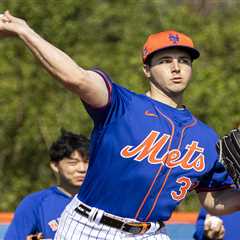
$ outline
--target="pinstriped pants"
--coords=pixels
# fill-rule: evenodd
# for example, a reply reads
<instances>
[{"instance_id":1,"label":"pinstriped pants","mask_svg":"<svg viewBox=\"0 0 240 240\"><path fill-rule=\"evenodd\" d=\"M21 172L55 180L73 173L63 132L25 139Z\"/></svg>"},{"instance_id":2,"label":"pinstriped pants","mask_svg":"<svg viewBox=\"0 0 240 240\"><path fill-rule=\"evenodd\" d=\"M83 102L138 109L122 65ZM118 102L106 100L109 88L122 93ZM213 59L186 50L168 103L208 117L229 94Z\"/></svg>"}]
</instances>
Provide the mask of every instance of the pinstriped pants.
<instances>
[{"instance_id":1,"label":"pinstriped pants","mask_svg":"<svg viewBox=\"0 0 240 240\"><path fill-rule=\"evenodd\" d=\"M74 197L72 201L68 205L65 209L61 216L60 221L57 232L54 239L57 240L120 240L124 239L129 240L138 240L142 239L149 240L170 240L169 236L168 236L164 227L157 231L153 231L152 226L146 233L142 234L133 234L119 230L119 229L114 228L98 223L92 221L76 212L75 209L81 203L77 197ZM132 219L128 219L124 218L124 221L128 222L133 220Z\"/></svg>"}]
</instances>

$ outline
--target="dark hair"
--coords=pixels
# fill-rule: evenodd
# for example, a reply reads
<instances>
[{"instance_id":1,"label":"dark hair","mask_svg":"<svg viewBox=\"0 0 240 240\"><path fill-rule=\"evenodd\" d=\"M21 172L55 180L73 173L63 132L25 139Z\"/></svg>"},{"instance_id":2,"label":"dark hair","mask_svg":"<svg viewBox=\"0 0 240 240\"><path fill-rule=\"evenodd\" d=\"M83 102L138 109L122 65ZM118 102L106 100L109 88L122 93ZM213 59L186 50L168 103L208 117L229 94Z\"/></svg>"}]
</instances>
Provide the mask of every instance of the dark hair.
<instances>
[{"instance_id":1,"label":"dark hair","mask_svg":"<svg viewBox=\"0 0 240 240\"><path fill-rule=\"evenodd\" d=\"M57 162L62 160L63 158L68 157L76 150L77 150L82 154L83 158L88 159L89 155L89 139L87 138L83 135L79 134L75 134L71 132L66 131L65 129L61 129L61 135L51 146L49 150L50 160L54 162Z\"/></svg>"}]
</instances>

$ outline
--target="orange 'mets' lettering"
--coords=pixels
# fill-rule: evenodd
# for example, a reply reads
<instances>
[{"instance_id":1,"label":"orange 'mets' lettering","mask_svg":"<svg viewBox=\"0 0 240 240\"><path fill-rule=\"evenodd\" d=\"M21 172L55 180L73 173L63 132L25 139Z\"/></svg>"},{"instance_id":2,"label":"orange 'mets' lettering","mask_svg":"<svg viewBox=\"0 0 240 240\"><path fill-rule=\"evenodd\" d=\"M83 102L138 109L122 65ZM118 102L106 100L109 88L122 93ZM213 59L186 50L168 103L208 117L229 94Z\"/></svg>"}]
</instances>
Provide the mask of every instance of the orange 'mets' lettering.
<instances>
[{"instance_id":1,"label":"orange 'mets' lettering","mask_svg":"<svg viewBox=\"0 0 240 240\"><path fill-rule=\"evenodd\" d=\"M160 163L162 159L157 159L157 155L161 150L167 142L169 140L170 136L164 133L158 141L157 139L160 133L155 131L151 131L151 132L137 147L133 148L133 146L129 146L129 145L123 148L120 153L122 157L127 158L132 158L130 157L136 156L133 160L141 161L148 157L150 163L154 164L156 163Z\"/></svg>"},{"instance_id":2,"label":"orange 'mets' lettering","mask_svg":"<svg viewBox=\"0 0 240 240\"><path fill-rule=\"evenodd\" d=\"M166 144L170 138L170 135L164 134L158 139L160 133L156 131L151 131L150 133L139 145L135 147L128 145L123 148L120 153L123 158L130 158L135 156L134 160L138 161L142 161L147 158L150 164L165 164L169 168L174 168L178 166L185 170L193 169L199 172L204 170L205 166L205 158L203 154L204 148L199 147L197 141L192 141L192 143L186 145L185 149L187 149L186 153L181 157L181 153L179 149L173 149L168 152L164 153L161 158L156 157ZM197 157L193 158L196 153L200 153Z\"/></svg>"}]
</instances>

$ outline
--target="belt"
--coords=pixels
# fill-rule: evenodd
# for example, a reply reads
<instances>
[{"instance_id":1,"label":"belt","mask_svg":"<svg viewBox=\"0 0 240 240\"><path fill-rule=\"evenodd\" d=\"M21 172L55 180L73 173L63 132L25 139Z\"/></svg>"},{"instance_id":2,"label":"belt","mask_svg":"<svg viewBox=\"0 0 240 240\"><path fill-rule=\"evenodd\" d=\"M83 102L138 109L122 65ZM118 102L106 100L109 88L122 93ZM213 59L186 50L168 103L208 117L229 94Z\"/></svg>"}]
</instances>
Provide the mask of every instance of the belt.
<instances>
[{"instance_id":1,"label":"belt","mask_svg":"<svg viewBox=\"0 0 240 240\"><path fill-rule=\"evenodd\" d=\"M103 213L103 214L99 222L100 223L105 225L111 227L127 232L133 234L143 234L147 232L150 228L151 226L151 222L125 222L112 216L107 215ZM87 218L89 217L89 213L91 212L91 208L83 204L80 204L76 209L75 207L75 211L81 215ZM161 221L158 221L159 226L157 230L159 230L166 225ZM97 215L97 211L92 220L94 221Z\"/></svg>"}]
</instances>

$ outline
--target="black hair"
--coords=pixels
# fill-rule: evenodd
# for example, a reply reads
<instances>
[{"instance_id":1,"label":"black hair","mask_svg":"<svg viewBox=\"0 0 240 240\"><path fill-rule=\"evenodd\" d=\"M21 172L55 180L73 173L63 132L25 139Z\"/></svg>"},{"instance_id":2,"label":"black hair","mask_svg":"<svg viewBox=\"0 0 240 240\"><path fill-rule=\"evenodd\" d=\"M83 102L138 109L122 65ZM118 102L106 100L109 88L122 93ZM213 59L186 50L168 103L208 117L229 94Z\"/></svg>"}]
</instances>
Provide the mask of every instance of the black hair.
<instances>
[{"instance_id":1,"label":"black hair","mask_svg":"<svg viewBox=\"0 0 240 240\"><path fill-rule=\"evenodd\" d=\"M63 158L68 157L76 150L78 150L82 155L84 159L88 160L89 156L89 139L83 135L79 134L77 134L64 130L66 129L61 129L61 136L54 142L52 144L49 150L49 152L50 160L54 162L58 162L62 160Z\"/></svg>"}]
</instances>

